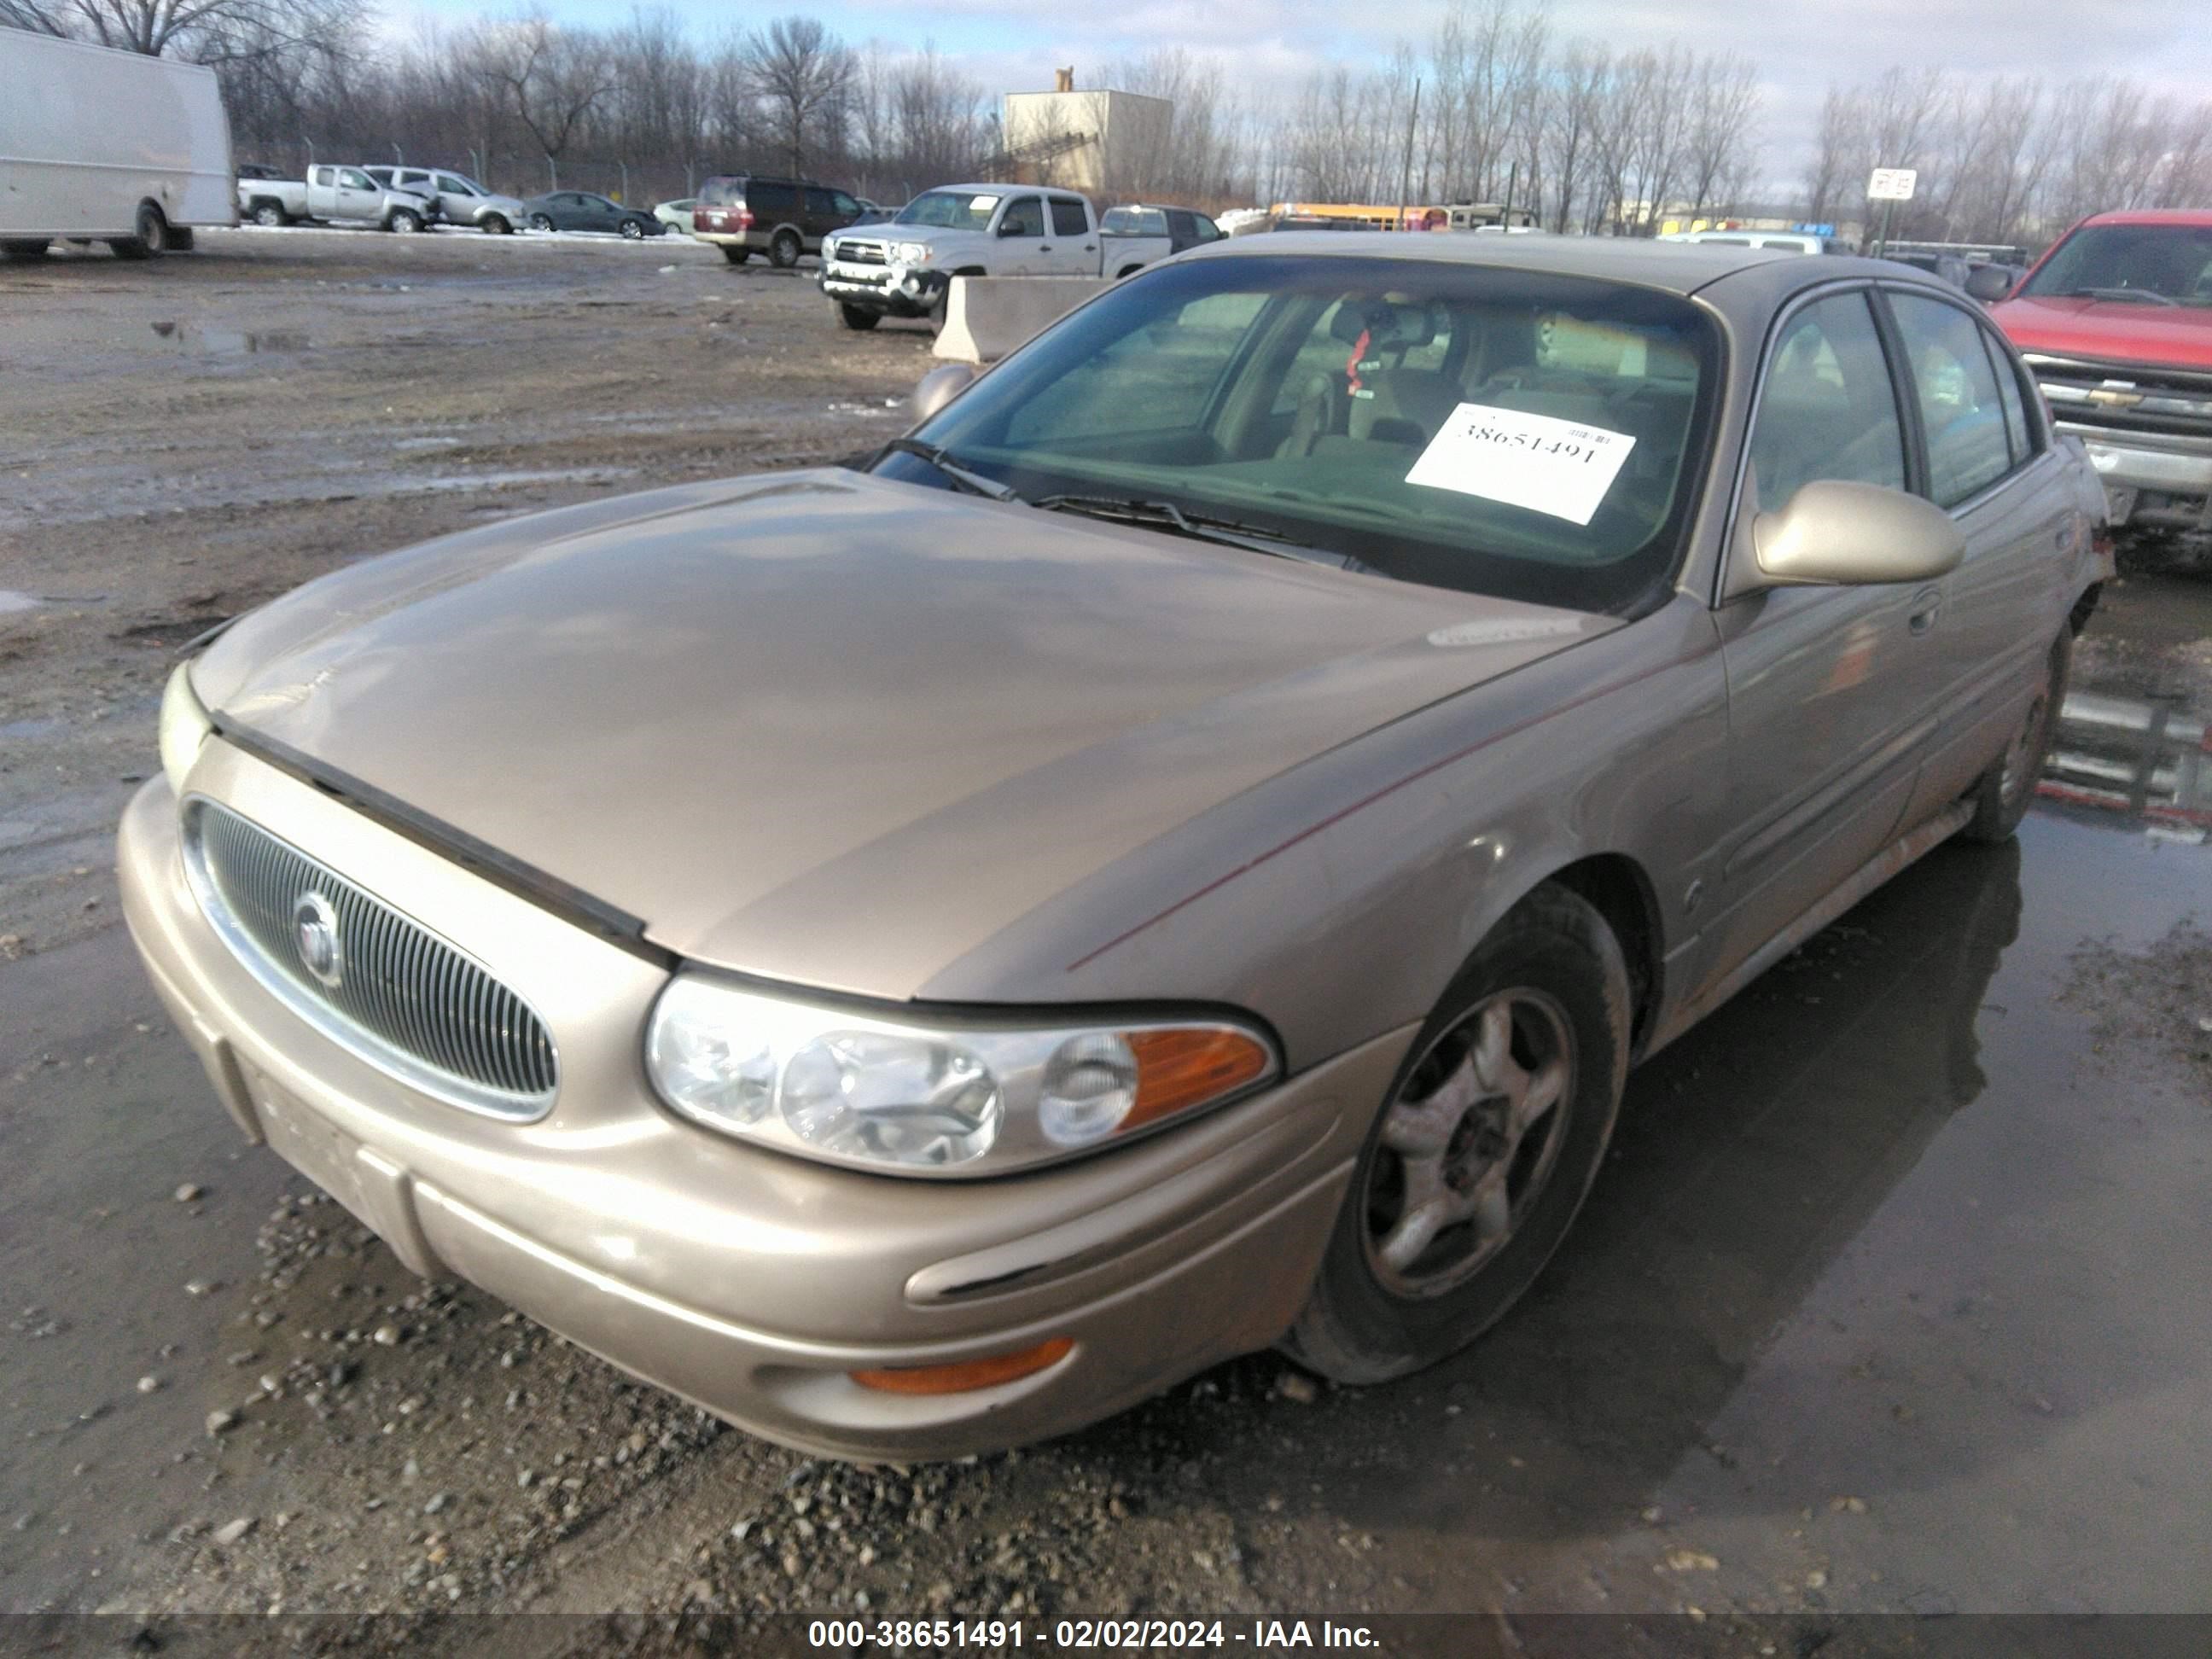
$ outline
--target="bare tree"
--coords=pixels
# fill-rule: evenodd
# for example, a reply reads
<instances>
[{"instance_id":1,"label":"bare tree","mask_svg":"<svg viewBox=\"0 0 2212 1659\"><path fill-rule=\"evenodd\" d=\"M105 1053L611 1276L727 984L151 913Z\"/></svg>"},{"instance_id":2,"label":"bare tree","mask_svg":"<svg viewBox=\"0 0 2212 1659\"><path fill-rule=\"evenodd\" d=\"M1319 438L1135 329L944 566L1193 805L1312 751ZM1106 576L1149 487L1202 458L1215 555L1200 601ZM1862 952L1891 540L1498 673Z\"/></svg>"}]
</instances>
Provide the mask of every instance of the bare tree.
<instances>
[{"instance_id":1,"label":"bare tree","mask_svg":"<svg viewBox=\"0 0 2212 1659\"><path fill-rule=\"evenodd\" d=\"M852 89L856 70L856 57L842 40L817 20L790 15L748 36L745 52L752 88L769 112L793 173L805 173L809 137L817 137L826 149L841 137L845 101Z\"/></svg>"},{"instance_id":2,"label":"bare tree","mask_svg":"<svg viewBox=\"0 0 2212 1659\"><path fill-rule=\"evenodd\" d=\"M547 160L556 163L569 150L588 118L613 89L617 81L606 41L590 32L563 30L541 14L511 22L490 26L479 33L471 55L478 76L503 94L514 114Z\"/></svg>"}]
</instances>

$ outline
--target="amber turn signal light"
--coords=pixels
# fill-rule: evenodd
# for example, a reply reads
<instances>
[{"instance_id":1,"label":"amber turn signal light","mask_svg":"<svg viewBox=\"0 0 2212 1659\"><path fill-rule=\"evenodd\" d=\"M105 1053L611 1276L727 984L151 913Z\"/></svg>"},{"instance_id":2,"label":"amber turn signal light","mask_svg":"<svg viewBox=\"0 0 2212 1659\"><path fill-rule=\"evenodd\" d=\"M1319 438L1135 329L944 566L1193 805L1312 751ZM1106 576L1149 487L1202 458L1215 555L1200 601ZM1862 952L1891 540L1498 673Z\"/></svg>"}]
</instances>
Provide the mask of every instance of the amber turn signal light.
<instances>
[{"instance_id":1,"label":"amber turn signal light","mask_svg":"<svg viewBox=\"0 0 2212 1659\"><path fill-rule=\"evenodd\" d=\"M1212 1028L1128 1032L1126 1039L1139 1064L1136 1101L1116 1130L1121 1133L1234 1091L1266 1074L1273 1061L1267 1049L1250 1036L1231 1030Z\"/></svg>"},{"instance_id":2,"label":"amber turn signal light","mask_svg":"<svg viewBox=\"0 0 2212 1659\"><path fill-rule=\"evenodd\" d=\"M1073 1340L1061 1337L1010 1353L945 1365L902 1367L854 1370L848 1375L860 1386L883 1392L915 1395L947 1395L972 1391L1003 1384L1037 1373L1057 1363L1073 1349Z\"/></svg>"}]
</instances>

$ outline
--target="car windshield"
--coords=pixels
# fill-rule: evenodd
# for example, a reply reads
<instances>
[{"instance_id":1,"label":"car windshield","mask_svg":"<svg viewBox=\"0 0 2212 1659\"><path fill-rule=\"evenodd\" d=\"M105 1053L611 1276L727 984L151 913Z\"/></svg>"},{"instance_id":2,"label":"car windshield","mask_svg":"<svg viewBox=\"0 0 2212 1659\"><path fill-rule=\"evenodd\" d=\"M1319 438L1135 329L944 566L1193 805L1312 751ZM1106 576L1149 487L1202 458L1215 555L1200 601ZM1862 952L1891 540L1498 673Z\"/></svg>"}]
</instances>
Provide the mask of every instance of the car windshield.
<instances>
[{"instance_id":1,"label":"car windshield","mask_svg":"<svg viewBox=\"0 0 2212 1659\"><path fill-rule=\"evenodd\" d=\"M2022 287L2023 295L2052 297L2078 296L2155 305L2212 306L2212 225L2114 224L2086 226L2069 235Z\"/></svg>"},{"instance_id":2,"label":"car windshield","mask_svg":"<svg viewBox=\"0 0 2212 1659\"><path fill-rule=\"evenodd\" d=\"M1144 506L1146 520L1214 519L1404 580L1598 611L1639 609L1665 588L1684 537L1719 374L1720 342L1705 313L1683 299L1650 289L1513 268L1372 257L1255 255L1164 266L1106 291L1006 362L914 434L956 465L1030 501L1060 495ZM943 486L951 481L921 456L893 453L877 464L884 475Z\"/></svg>"},{"instance_id":3,"label":"car windshield","mask_svg":"<svg viewBox=\"0 0 2212 1659\"><path fill-rule=\"evenodd\" d=\"M987 228L991 216L1002 198L1001 194L945 190L928 191L911 200L898 212L895 222L915 226L981 230Z\"/></svg>"}]
</instances>

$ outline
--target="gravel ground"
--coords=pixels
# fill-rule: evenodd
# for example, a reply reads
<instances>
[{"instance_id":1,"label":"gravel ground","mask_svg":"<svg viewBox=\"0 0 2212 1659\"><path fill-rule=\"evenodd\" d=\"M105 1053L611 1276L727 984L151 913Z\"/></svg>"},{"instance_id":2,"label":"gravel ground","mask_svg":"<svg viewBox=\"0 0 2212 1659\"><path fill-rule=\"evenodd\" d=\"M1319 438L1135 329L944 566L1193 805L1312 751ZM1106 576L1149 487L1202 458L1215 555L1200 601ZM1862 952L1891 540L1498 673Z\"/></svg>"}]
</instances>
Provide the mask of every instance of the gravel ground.
<instances>
[{"instance_id":1,"label":"gravel ground","mask_svg":"<svg viewBox=\"0 0 2212 1659\"><path fill-rule=\"evenodd\" d=\"M15 485L0 502L0 1213L6 1383L0 1407L0 1611L111 1611L102 1637L247 1646L180 1614L256 1613L256 1645L479 1648L479 1612L641 1614L645 1623L534 1625L534 1652L769 1644L757 1621L798 1611L874 1615L1686 1611L1761 1650L1857 1652L1847 1612L2212 1611L2212 1472L2197 1454L2212 1401L2202 1190L2212 1145L2212 856L2115 813L2037 814L2014 849L1944 848L1862 906L1633 1079L1619 1143L1578 1232L1521 1311L1468 1355L1391 1389L1337 1390L1266 1354L1224 1365L1109 1424L1051 1445L945 1467L851 1468L759 1443L615 1371L465 1285L416 1281L334 1203L234 1135L155 1005L115 923L110 835L131 784L154 766L152 714L170 647L214 621L350 559L499 515L631 488L845 456L879 443L928 357L916 330L842 334L804 277L726 265L700 248L237 233L151 268L75 257L0 276L0 449ZM2212 708L2212 606L2203 584L2146 573L2117 586L2082 645L2082 678L2111 690ZM295 1626L267 1614L378 1615Z\"/></svg>"}]
</instances>

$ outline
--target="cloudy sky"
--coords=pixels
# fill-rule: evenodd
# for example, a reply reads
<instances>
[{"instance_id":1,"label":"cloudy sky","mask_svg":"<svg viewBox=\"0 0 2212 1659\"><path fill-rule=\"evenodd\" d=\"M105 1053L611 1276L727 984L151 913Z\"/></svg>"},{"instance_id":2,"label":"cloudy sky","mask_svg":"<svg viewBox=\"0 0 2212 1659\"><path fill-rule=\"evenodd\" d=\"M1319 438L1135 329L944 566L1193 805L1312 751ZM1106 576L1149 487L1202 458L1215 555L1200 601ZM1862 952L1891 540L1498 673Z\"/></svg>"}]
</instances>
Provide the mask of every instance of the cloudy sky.
<instances>
[{"instance_id":1,"label":"cloudy sky","mask_svg":"<svg viewBox=\"0 0 2212 1659\"><path fill-rule=\"evenodd\" d=\"M2105 0L2092 8L2056 0L1705 0L1669 6L1658 0L1555 0L1549 9L1557 33L1588 35L1625 48L1679 38L1698 51L1735 49L1753 58L1763 74L1773 178L1795 177L1819 102L1830 82L1870 77L1892 64L1936 64L1967 74L2033 73L2053 80L2088 74L2124 75L2192 101L2212 94L2212 6L2201 0ZM993 92L1049 88L1054 65L1075 64L1079 85L1096 85L1099 66L1165 45L1215 55L1237 67L1264 95L1285 95L1316 67L1379 62L1399 38L1424 39L1447 7L1441 0L1151 0L1054 6L1027 0L805 0L739 9L714 0L662 0L703 39L790 10L817 16L855 44L873 38L902 46L933 41ZM386 25L397 30L415 15L459 22L507 8L475 0L392 0ZM629 15L629 0L541 0L556 20L610 25Z\"/></svg>"}]
</instances>

